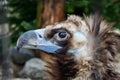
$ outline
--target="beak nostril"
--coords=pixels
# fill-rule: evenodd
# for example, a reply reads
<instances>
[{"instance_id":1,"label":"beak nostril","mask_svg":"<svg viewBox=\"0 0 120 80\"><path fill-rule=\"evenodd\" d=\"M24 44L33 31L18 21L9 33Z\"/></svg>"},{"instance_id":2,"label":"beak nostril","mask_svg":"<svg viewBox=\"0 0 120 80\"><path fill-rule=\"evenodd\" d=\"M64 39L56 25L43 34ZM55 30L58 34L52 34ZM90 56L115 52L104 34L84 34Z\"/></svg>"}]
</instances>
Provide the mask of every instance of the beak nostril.
<instances>
[{"instance_id":1,"label":"beak nostril","mask_svg":"<svg viewBox=\"0 0 120 80\"><path fill-rule=\"evenodd\" d=\"M43 36L39 35L40 38L43 38L41 37Z\"/></svg>"},{"instance_id":2,"label":"beak nostril","mask_svg":"<svg viewBox=\"0 0 120 80\"><path fill-rule=\"evenodd\" d=\"M19 51L21 49L18 47L16 47L17 51Z\"/></svg>"}]
</instances>

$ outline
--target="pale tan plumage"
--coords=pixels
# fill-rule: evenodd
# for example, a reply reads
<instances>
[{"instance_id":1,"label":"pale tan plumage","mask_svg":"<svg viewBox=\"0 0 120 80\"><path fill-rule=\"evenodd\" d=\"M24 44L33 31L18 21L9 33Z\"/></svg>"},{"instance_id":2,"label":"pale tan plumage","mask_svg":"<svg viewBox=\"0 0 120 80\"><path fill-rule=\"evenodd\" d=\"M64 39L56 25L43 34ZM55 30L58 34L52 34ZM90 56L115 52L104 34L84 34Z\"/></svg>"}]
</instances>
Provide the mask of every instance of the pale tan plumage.
<instances>
[{"instance_id":1,"label":"pale tan plumage","mask_svg":"<svg viewBox=\"0 0 120 80\"><path fill-rule=\"evenodd\" d=\"M36 49L42 50L44 55L44 60L47 62L46 71L50 77L50 80L119 80L120 78L120 73L117 72L115 68L116 68L116 60L118 60L117 55L119 55L120 53L120 35L110 30L113 30L111 29L113 25L114 24L106 22L99 14L95 14L91 16L84 16L84 18L80 18L79 16L74 15L70 15L65 21L51 25L46 26L45 30L43 32L45 33L39 38L41 39L43 38L49 41L53 44L56 45L58 49L52 52L48 50L44 49L42 49L37 45L42 43L41 42L36 44L30 42L30 38L33 38L33 36L31 36L27 39L26 40L27 44L31 43L39 47L40 48L37 48L33 47ZM24 35L18 39L18 48L22 43L22 48L25 44L26 46L26 43L23 44L22 42L26 39L23 38L27 36L25 35ZM39 30L34 30L36 31L32 31L33 34L33 32L37 35L41 35ZM35 41L38 42L39 37L34 37ZM47 59L46 60L46 55L50 57ZM32 45L28 45L30 46L34 47ZM49 53L52 53L50 56ZM32 32L28 32L29 34Z\"/></svg>"}]
</instances>

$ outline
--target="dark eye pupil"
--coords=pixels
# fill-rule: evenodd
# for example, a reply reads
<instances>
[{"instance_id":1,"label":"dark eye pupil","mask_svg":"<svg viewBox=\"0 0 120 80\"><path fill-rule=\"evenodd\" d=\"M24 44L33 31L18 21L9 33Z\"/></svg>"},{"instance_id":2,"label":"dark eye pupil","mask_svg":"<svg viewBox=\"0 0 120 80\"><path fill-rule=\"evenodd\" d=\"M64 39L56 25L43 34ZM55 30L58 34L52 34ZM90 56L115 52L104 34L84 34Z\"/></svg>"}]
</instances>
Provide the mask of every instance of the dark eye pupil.
<instances>
[{"instance_id":1,"label":"dark eye pupil","mask_svg":"<svg viewBox=\"0 0 120 80\"><path fill-rule=\"evenodd\" d=\"M67 34L65 33L67 32L61 32L58 34L60 38L65 38Z\"/></svg>"}]
</instances>

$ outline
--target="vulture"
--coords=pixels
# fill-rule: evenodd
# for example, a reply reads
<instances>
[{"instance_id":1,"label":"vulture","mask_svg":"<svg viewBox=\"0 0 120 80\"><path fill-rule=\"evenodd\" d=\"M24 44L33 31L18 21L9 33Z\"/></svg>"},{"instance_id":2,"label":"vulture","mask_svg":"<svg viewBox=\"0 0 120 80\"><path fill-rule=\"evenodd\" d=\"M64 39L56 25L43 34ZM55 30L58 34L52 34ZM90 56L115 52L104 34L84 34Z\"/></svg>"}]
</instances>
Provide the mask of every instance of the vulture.
<instances>
[{"instance_id":1,"label":"vulture","mask_svg":"<svg viewBox=\"0 0 120 80\"><path fill-rule=\"evenodd\" d=\"M69 15L67 19L64 21L56 23L49 25L44 28L40 29L27 31L18 38L17 45L18 51L20 48L33 49L40 51L42 53L39 53L44 59L46 61L47 65L45 66L45 70L48 76L49 80L120 80L120 74L117 70L118 63L119 59L118 59L120 52L120 34L116 33L117 32L112 31L113 23L108 22L99 14L97 13L95 14L87 16L85 14L83 18L75 15Z\"/></svg>"}]
</instances>

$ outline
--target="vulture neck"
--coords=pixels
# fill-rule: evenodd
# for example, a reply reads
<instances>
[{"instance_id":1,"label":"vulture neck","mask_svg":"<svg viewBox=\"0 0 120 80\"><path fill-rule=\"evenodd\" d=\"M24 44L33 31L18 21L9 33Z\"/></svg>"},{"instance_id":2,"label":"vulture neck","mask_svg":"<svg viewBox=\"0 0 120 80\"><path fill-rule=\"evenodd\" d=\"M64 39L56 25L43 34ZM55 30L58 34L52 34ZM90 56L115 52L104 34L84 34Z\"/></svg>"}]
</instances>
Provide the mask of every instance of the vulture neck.
<instances>
[{"instance_id":1,"label":"vulture neck","mask_svg":"<svg viewBox=\"0 0 120 80\"><path fill-rule=\"evenodd\" d=\"M81 61L79 61L75 60L73 55L71 54L65 53L67 54L56 56L53 58L53 57L48 61L47 62L48 65L46 67L46 71L50 77L49 79L52 80L91 80L90 78L91 70L90 72L90 67L91 67L88 61L79 60Z\"/></svg>"},{"instance_id":2,"label":"vulture neck","mask_svg":"<svg viewBox=\"0 0 120 80\"><path fill-rule=\"evenodd\" d=\"M76 77L78 70L77 62L73 60L75 59L74 58L73 55L69 54L63 54L65 55L61 55L57 56L59 55L53 57L53 55L49 61L47 61L48 66L47 64L46 69L46 71L50 77L49 79L52 80L71 80Z\"/></svg>"},{"instance_id":3,"label":"vulture neck","mask_svg":"<svg viewBox=\"0 0 120 80\"><path fill-rule=\"evenodd\" d=\"M107 64L103 64L103 63L97 60L88 60L90 61L82 60L82 59L78 61L74 60L74 56L70 54L63 54L65 55L55 56L53 59L53 55L51 59L50 58L48 62L47 60L48 65L46 67L46 72L48 73L49 77L50 80L119 80L120 76L113 68L113 66Z\"/></svg>"}]
</instances>

